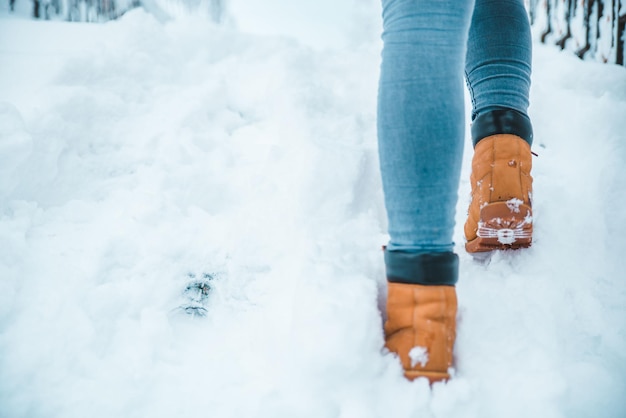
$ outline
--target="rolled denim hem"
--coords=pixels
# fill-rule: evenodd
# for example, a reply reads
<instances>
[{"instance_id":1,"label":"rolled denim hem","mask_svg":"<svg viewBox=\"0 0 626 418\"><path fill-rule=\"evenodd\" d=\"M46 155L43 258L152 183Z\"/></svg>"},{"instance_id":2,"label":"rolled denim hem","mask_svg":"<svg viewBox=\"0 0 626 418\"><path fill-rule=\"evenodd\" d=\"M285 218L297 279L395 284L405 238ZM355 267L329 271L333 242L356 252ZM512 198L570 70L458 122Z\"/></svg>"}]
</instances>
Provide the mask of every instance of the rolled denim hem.
<instances>
[{"instance_id":1,"label":"rolled denim hem","mask_svg":"<svg viewBox=\"0 0 626 418\"><path fill-rule=\"evenodd\" d=\"M454 252L434 253L411 253L385 250L384 254L385 260L387 280L390 282L425 285L446 285L453 286L458 282L459 261L458 257Z\"/></svg>"}]
</instances>

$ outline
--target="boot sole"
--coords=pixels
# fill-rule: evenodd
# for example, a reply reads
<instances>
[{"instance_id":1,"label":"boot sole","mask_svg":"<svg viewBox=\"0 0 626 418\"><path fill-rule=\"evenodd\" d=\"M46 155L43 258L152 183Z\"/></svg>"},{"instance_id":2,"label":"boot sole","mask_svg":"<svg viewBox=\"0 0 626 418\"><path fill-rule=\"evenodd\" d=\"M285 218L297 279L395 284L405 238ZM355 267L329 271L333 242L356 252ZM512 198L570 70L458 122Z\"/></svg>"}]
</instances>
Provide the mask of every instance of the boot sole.
<instances>
[{"instance_id":1,"label":"boot sole","mask_svg":"<svg viewBox=\"0 0 626 418\"><path fill-rule=\"evenodd\" d=\"M504 250L526 248L531 246L532 242L532 210L530 206L522 203L520 200L512 199L507 202L498 202L488 204L481 209L476 238L464 244L468 253L474 253L487 252L495 250Z\"/></svg>"},{"instance_id":2,"label":"boot sole","mask_svg":"<svg viewBox=\"0 0 626 418\"><path fill-rule=\"evenodd\" d=\"M415 380L415 379L424 377L428 379L430 384L437 382L443 381L447 381L450 379L450 375L446 372L427 371L411 370L405 370L404 374L405 378L411 381Z\"/></svg>"}]
</instances>

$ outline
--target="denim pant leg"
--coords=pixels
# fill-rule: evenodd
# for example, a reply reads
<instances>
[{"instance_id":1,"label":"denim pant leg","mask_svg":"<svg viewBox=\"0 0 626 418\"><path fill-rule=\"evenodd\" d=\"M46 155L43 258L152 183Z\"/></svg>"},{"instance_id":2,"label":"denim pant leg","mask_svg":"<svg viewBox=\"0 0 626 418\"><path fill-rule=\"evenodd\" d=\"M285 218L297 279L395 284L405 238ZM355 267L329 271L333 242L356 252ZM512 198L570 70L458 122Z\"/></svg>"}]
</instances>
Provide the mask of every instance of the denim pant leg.
<instances>
[{"instance_id":1,"label":"denim pant leg","mask_svg":"<svg viewBox=\"0 0 626 418\"><path fill-rule=\"evenodd\" d=\"M464 134L464 113L463 74L469 28L474 4L474 0L383 0L383 47L378 104L378 128L380 163L389 225L390 242L386 252L425 253L440 253L452 251L455 207L457 203Z\"/></svg>"},{"instance_id":2,"label":"denim pant leg","mask_svg":"<svg viewBox=\"0 0 626 418\"><path fill-rule=\"evenodd\" d=\"M532 50L530 24L523 0L476 0L469 35L465 70L467 83L471 94L473 107L472 120L482 113L495 109L512 109L526 116L529 103L529 96L531 69L531 58Z\"/></svg>"}]
</instances>

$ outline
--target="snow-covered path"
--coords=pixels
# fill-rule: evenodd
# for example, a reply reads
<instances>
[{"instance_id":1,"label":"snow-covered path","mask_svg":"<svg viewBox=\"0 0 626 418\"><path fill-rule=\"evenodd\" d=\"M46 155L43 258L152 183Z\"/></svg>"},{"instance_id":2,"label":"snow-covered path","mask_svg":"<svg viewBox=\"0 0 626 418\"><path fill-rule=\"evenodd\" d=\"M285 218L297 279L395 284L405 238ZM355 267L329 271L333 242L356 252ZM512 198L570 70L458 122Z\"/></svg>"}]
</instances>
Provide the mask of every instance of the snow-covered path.
<instances>
[{"instance_id":1,"label":"snow-covered path","mask_svg":"<svg viewBox=\"0 0 626 418\"><path fill-rule=\"evenodd\" d=\"M626 417L626 68L584 62L540 45L536 45L531 114L535 127L535 245L526 252L497 254L487 267L475 263L462 251L462 226L467 203L470 151L468 142L457 218L461 276L458 288L460 308L456 377L445 385L404 381L397 360L382 351L384 215L378 170L375 129L375 103L380 44L366 41L359 48L319 51L291 39L255 36L190 18L163 24L136 10L119 21L99 26L0 19L0 417L313 417L317 418L492 417ZM208 316L200 321L177 311L189 275L213 274Z\"/></svg>"}]
</instances>

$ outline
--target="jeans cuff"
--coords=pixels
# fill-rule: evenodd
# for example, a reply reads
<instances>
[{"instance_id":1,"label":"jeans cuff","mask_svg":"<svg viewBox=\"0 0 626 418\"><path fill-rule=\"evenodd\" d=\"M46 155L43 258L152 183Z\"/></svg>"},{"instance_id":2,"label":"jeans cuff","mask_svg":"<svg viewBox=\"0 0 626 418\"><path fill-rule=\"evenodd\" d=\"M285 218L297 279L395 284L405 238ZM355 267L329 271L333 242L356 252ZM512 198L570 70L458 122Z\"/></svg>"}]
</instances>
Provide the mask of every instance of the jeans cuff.
<instances>
[{"instance_id":1,"label":"jeans cuff","mask_svg":"<svg viewBox=\"0 0 626 418\"><path fill-rule=\"evenodd\" d=\"M385 250L384 254L385 260L387 279L389 282L413 284L428 285L455 285L458 280L459 260L457 255L453 252L435 253L411 253L396 251L389 251Z\"/></svg>"},{"instance_id":2,"label":"jeans cuff","mask_svg":"<svg viewBox=\"0 0 626 418\"><path fill-rule=\"evenodd\" d=\"M531 122L528 116L516 110L503 108L488 111L479 114L473 122L471 129L472 140L474 147L480 140L489 136L500 134L512 134L522 138L531 145L533 140L533 131Z\"/></svg>"}]
</instances>

